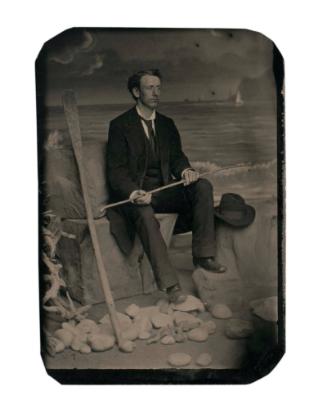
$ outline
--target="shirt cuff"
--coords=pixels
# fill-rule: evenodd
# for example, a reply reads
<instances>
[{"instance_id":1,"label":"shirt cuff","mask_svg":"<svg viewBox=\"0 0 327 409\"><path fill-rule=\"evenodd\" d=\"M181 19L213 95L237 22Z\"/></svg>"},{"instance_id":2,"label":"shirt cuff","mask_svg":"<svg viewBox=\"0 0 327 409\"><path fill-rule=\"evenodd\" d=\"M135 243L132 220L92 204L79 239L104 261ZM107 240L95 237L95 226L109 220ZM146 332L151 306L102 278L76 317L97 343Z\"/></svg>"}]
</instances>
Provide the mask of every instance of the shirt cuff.
<instances>
[{"instance_id":1,"label":"shirt cuff","mask_svg":"<svg viewBox=\"0 0 327 409\"><path fill-rule=\"evenodd\" d=\"M184 176L184 174L187 170L191 170L194 171L194 169L190 167L185 169L184 169L181 174L181 178L185 177Z\"/></svg>"},{"instance_id":2,"label":"shirt cuff","mask_svg":"<svg viewBox=\"0 0 327 409\"><path fill-rule=\"evenodd\" d=\"M134 190L134 192L133 190L129 197L129 200L133 201L137 195L138 190Z\"/></svg>"}]
</instances>

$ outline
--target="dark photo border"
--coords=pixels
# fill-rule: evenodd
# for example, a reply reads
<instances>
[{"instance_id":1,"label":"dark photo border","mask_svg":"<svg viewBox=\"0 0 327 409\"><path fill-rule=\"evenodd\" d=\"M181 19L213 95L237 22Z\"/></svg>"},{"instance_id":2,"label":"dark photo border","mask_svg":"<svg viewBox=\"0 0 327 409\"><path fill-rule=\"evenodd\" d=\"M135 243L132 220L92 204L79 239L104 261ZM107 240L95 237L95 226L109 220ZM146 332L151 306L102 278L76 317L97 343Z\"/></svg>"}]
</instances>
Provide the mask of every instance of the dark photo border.
<instances>
[{"instance_id":1,"label":"dark photo border","mask_svg":"<svg viewBox=\"0 0 327 409\"><path fill-rule=\"evenodd\" d=\"M118 369L110 370L103 369L99 370L91 369L46 369L47 374L62 384L172 384L249 384L265 376L271 372L281 359L285 352L285 222L285 127L284 96L283 92L284 86L284 65L283 58L275 44L273 50L273 68L275 79L277 106L277 168L278 176L277 181L278 235L278 341L276 346L254 362L247 364L246 368L234 370L202 369L195 370L187 369L162 369L122 370ZM44 101L46 77L45 63L42 49L36 61L37 78L36 83L37 110L38 148L38 171L39 183L41 183L43 174L42 145L43 131L41 122L45 112L45 105ZM38 213L39 219L39 282L42 283L42 262L41 258L42 240L42 218L44 198L40 188ZM41 327L44 318L41 303L39 305L40 323ZM41 345L44 345L45 341L41 331ZM40 284L39 295L42 300L42 286ZM107 28L95 28L99 30ZM44 356L41 357L45 363Z\"/></svg>"}]
</instances>

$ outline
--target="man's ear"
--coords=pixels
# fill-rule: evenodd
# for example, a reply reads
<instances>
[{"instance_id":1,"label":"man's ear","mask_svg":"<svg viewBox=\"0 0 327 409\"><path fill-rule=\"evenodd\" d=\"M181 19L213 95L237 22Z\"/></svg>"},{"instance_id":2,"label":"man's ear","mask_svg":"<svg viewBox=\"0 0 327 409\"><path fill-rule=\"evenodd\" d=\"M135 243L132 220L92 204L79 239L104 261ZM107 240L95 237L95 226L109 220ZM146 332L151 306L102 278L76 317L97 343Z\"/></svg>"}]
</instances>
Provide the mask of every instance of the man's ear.
<instances>
[{"instance_id":1,"label":"man's ear","mask_svg":"<svg viewBox=\"0 0 327 409\"><path fill-rule=\"evenodd\" d=\"M136 87L135 86L132 90L133 94L135 98L139 98L140 96L140 90Z\"/></svg>"}]
</instances>

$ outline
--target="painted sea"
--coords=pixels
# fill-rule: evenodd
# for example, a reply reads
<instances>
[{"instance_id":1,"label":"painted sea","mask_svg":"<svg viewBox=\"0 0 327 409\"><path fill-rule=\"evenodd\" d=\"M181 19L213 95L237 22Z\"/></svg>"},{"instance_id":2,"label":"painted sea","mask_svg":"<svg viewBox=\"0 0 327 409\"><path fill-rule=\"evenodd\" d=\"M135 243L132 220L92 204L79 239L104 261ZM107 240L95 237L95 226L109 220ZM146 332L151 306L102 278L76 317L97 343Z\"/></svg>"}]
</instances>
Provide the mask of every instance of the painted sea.
<instances>
[{"instance_id":1,"label":"painted sea","mask_svg":"<svg viewBox=\"0 0 327 409\"><path fill-rule=\"evenodd\" d=\"M232 192L240 194L248 200L267 198L276 198L277 192L277 123L275 106L270 102L250 102L240 106L225 103L204 102L194 103L173 102L160 104L160 112L173 118L181 135L183 148L193 166L202 171L210 170L215 171L222 167L230 167L230 169L218 172L209 177L214 185L217 201L222 193ZM79 106L81 129L83 141L88 142L97 141L103 143L107 142L109 121L128 109L130 105L105 105ZM48 107L44 118L47 134L51 135L56 130L60 131L67 129L62 107Z\"/></svg>"}]
</instances>

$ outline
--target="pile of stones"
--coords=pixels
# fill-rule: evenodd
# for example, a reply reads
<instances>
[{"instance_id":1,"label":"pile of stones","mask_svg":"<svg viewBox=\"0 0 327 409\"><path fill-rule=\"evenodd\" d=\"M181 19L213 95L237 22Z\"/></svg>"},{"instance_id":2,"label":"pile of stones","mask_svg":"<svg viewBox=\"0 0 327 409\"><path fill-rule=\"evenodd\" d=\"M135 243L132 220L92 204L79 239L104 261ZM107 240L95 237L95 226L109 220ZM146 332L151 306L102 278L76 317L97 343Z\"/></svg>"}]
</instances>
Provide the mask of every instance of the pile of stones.
<instances>
[{"instance_id":1,"label":"pile of stones","mask_svg":"<svg viewBox=\"0 0 327 409\"><path fill-rule=\"evenodd\" d=\"M159 299L155 306L140 307L135 304L130 304L123 313L117 311L117 318L124 343L124 352L131 352L136 348L135 340L144 340L148 345L158 343L165 345L172 345L176 343L183 343L189 341L201 343L207 341L209 336L216 332L216 324L212 319L206 320L200 318L205 310L203 302L195 296L188 295L186 301L180 304L169 303L166 299ZM67 348L87 355L90 351L98 352L112 349L116 342L114 331L109 315L105 314L98 322L90 319L83 319L78 322L73 320L63 323L61 328L55 331L51 339L53 352L61 352ZM208 310L214 318L227 320L225 327L225 335L233 339L248 337L253 331L251 322L234 318L230 309L225 304L216 304ZM169 356L168 363L173 366L187 366L193 358L180 352ZM195 361L199 366L208 366L211 361L211 356L205 353L200 355Z\"/></svg>"},{"instance_id":2,"label":"pile of stones","mask_svg":"<svg viewBox=\"0 0 327 409\"><path fill-rule=\"evenodd\" d=\"M185 302L177 305L169 303L164 299L160 299L155 306L142 307L132 304L127 307L124 313L116 312L122 337L127 346L125 352L132 352L135 347L135 340L145 340L147 344L158 343L165 345L170 345L187 341L203 342L216 331L216 324L212 320L204 321L199 318L198 314L205 311L203 303L197 298L193 296L188 296ZM90 319L83 319L79 322L72 320L62 323L62 327L54 332L52 336L48 338L53 354L61 352L68 348L86 355L92 351L99 352L108 350L114 347L116 341L112 324L109 315L105 314L98 322Z\"/></svg>"},{"instance_id":3,"label":"pile of stones","mask_svg":"<svg viewBox=\"0 0 327 409\"><path fill-rule=\"evenodd\" d=\"M170 345L187 341L203 342L207 340L209 336L216 331L216 324L213 320L204 321L198 317L198 314L206 310L201 300L193 296L189 295L184 303L176 305L169 303L164 299L160 299L155 306L141 307L134 304L129 305L125 310L125 314L118 313L118 318L122 332L122 337L133 342L137 339L144 340L149 344L158 343L166 345ZM100 321L100 327L104 329L108 333L113 334L113 330L111 324L109 316L105 315Z\"/></svg>"}]
</instances>

